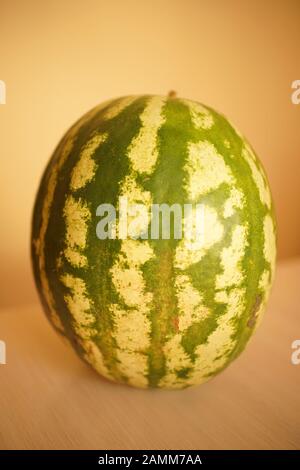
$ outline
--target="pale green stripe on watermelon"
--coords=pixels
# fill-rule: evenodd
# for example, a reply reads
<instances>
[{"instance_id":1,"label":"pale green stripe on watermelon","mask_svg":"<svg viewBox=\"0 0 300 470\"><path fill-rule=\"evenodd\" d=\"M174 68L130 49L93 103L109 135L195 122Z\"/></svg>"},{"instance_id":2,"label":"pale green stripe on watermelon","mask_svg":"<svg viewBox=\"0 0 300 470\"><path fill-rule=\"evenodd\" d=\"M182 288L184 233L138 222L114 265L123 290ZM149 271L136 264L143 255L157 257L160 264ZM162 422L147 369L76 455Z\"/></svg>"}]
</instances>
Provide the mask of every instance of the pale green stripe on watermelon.
<instances>
[{"instance_id":1,"label":"pale green stripe on watermelon","mask_svg":"<svg viewBox=\"0 0 300 470\"><path fill-rule=\"evenodd\" d=\"M113 304L114 334L118 348L117 355L121 372L126 376L130 384L141 387L147 387L148 364L147 353L150 343L151 323L149 317L149 307L152 301L152 293L145 291L145 283L142 269L143 265L153 257L153 251L147 241L129 240L123 240L120 249L120 254L111 270L113 282L117 292L126 304L127 309L121 309ZM120 184L121 190L120 195L127 198L129 205L142 203L150 214L151 195L149 191L145 191L137 182L138 176L144 174L150 176L158 156L157 141L157 133L164 120L162 113L166 100L159 97L151 97L148 102L140 117L141 127L139 132L130 145L127 153L130 164L129 173ZM148 223L147 219L138 226L133 236L137 236L147 229Z\"/></svg>"},{"instance_id":2,"label":"pale green stripe on watermelon","mask_svg":"<svg viewBox=\"0 0 300 470\"><path fill-rule=\"evenodd\" d=\"M123 240L120 255L111 269L112 280L116 291L125 304L126 308L122 308L117 304L112 304L111 309L114 321L114 326L113 333L117 346L117 356L119 363L119 369L131 385L142 387L147 387L147 353L150 343L151 324L148 316L149 306L152 301L152 294L145 291L145 282L143 276L142 267L153 255L152 250L148 244L143 244L136 240Z\"/></svg>"},{"instance_id":3,"label":"pale green stripe on watermelon","mask_svg":"<svg viewBox=\"0 0 300 470\"><path fill-rule=\"evenodd\" d=\"M209 129L213 126L214 122L214 120L211 112L204 105L188 100L180 100L188 107L190 111L192 122L195 128L198 129Z\"/></svg>"},{"instance_id":4,"label":"pale green stripe on watermelon","mask_svg":"<svg viewBox=\"0 0 300 470\"><path fill-rule=\"evenodd\" d=\"M253 151L249 145L245 142L242 154L249 165L251 169L252 173L252 177L254 181L259 192L261 202L267 206L269 210L271 206L271 196L267 182L264 174L262 169L259 165Z\"/></svg>"},{"instance_id":5,"label":"pale green stripe on watermelon","mask_svg":"<svg viewBox=\"0 0 300 470\"><path fill-rule=\"evenodd\" d=\"M275 271L276 253L276 248L275 229L273 221L271 216L268 213L265 217L264 222L264 256L266 260L269 264L272 277L271 278L271 282L273 281L274 271Z\"/></svg>"},{"instance_id":6,"label":"pale green stripe on watermelon","mask_svg":"<svg viewBox=\"0 0 300 470\"><path fill-rule=\"evenodd\" d=\"M183 371L193 371L193 363L191 358L184 349L182 343L182 334L191 326L195 323L204 321L211 315L211 311L206 307L203 301L203 296L192 284L190 277L185 274L177 274L175 280L177 303L178 301L178 332L168 340L164 346L164 353L166 357L166 363L167 373L161 380L159 384L162 387L169 387L182 388L184 381L179 380L178 372Z\"/></svg>"},{"instance_id":7,"label":"pale green stripe on watermelon","mask_svg":"<svg viewBox=\"0 0 300 470\"><path fill-rule=\"evenodd\" d=\"M188 380L189 384L201 383L205 382L210 375L214 375L218 369L222 368L228 362L228 358L235 346L235 340L232 339L236 329L235 323L240 320L245 308L245 288L233 288L227 294L227 291L221 291L216 293L215 301L226 305L226 311L216 321L217 326L208 336L207 340L195 348L195 353L196 358L194 367Z\"/></svg>"},{"instance_id":8,"label":"pale green stripe on watermelon","mask_svg":"<svg viewBox=\"0 0 300 470\"><path fill-rule=\"evenodd\" d=\"M72 294L69 293L65 295L65 300L72 315L75 329L78 335L83 339L88 338L94 333L92 327L94 320L94 316L90 313L91 307L91 300L87 296L86 288L85 283L82 279L68 273L61 276L61 280L63 283L69 290Z\"/></svg>"},{"instance_id":9,"label":"pale green stripe on watermelon","mask_svg":"<svg viewBox=\"0 0 300 470\"><path fill-rule=\"evenodd\" d=\"M207 141L200 141L198 142L189 144L188 160L186 163L184 168L188 175L187 179L188 183L186 183L188 196L193 201L198 200L200 196L202 196L213 190L218 188L223 183L233 184L233 179L230 170L227 166L222 155L218 154L214 145Z\"/></svg>"},{"instance_id":10,"label":"pale green stripe on watermelon","mask_svg":"<svg viewBox=\"0 0 300 470\"><path fill-rule=\"evenodd\" d=\"M137 97L135 96L129 96L125 97L122 97L118 99L114 102L112 106L108 107L107 109L102 117L102 119L107 120L109 120L113 119L119 115L128 107L133 103L136 101Z\"/></svg>"},{"instance_id":11,"label":"pale green stripe on watermelon","mask_svg":"<svg viewBox=\"0 0 300 470\"><path fill-rule=\"evenodd\" d=\"M200 262L210 248L212 248L217 242L221 241L224 234L224 227L221 222L217 212L213 207L207 206L204 209L204 240L200 239L198 242L191 243L188 239L184 238L178 243L175 254L175 266L180 269L186 269L191 265Z\"/></svg>"},{"instance_id":12,"label":"pale green stripe on watermelon","mask_svg":"<svg viewBox=\"0 0 300 470\"><path fill-rule=\"evenodd\" d=\"M95 316L91 313L92 309L92 302L88 297L85 283L82 279L69 274L61 275L61 280L71 293L65 295L65 300L73 320L73 325L80 342L80 344L85 352L84 357L100 374L107 378L113 379L105 364L101 351L91 339L97 332L94 330Z\"/></svg>"},{"instance_id":13,"label":"pale green stripe on watermelon","mask_svg":"<svg viewBox=\"0 0 300 470\"><path fill-rule=\"evenodd\" d=\"M240 264L245 254L245 251L248 243L247 238L247 233L248 229L246 225L236 225L232 233L231 243L229 247L224 247L221 253L221 265L223 272L217 275L216 280L216 289L223 289L234 286L239 285L243 282L244 278L243 274L240 268Z\"/></svg>"},{"instance_id":14,"label":"pale green stripe on watermelon","mask_svg":"<svg viewBox=\"0 0 300 470\"><path fill-rule=\"evenodd\" d=\"M74 168L72 172L70 186L71 190L76 190L81 188L85 186L94 177L96 169L96 163L93 157L94 153L101 143L105 142L107 138L107 134L102 134L96 133L84 146L80 154L79 159Z\"/></svg>"},{"instance_id":15,"label":"pale green stripe on watermelon","mask_svg":"<svg viewBox=\"0 0 300 470\"><path fill-rule=\"evenodd\" d=\"M157 133L164 122L164 118L162 112L164 106L166 102L166 99L162 97L151 97L146 107L140 117L141 123L141 127L138 135L133 140L129 147L128 154L132 167L132 172L151 174L152 171L156 163L158 156L157 137Z\"/></svg>"},{"instance_id":16,"label":"pale green stripe on watermelon","mask_svg":"<svg viewBox=\"0 0 300 470\"><path fill-rule=\"evenodd\" d=\"M175 279L176 295L178 303L179 316L178 317L178 331L182 332L190 326L196 321L200 321L205 319L209 316L210 312L208 308L203 304L203 296L192 284L190 279L188 275L184 274L177 274Z\"/></svg>"},{"instance_id":17,"label":"pale green stripe on watermelon","mask_svg":"<svg viewBox=\"0 0 300 470\"><path fill-rule=\"evenodd\" d=\"M74 266L81 267L87 265L87 259L83 252L86 246L86 241L89 221L91 220L91 213L87 204L80 199L77 200L71 195L66 198L65 205L63 211L66 227L66 235L65 240L66 247L64 251L65 258Z\"/></svg>"},{"instance_id":18,"label":"pale green stripe on watermelon","mask_svg":"<svg viewBox=\"0 0 300 470\"><path fill-rule=\"evenodd\" d=\"M240 190L235 187L231 188L229 197L226 200L224 206L223 217L226 218L230 217L235 214L234 213L235 209L243 209L244 205L245 197L241 190Z\"/></svg>"},{"instance_id":19,"label":"pale green stripe on watermelon","mask_svg":"<svg viewBox=\"0 0 300 470\"><path fill-rule=\"evenodd\" d=\"M259 282L259 288L261 292L265 293L262 299L261 305L257 311L255 318L255 323L254 325L255 329L260 325L270 290L274 279L276 259L276 236L275 231L274 220L270 214L266 214L264 221L264 256L268 266L261 275Z\"/></svg>"}]
</instances>

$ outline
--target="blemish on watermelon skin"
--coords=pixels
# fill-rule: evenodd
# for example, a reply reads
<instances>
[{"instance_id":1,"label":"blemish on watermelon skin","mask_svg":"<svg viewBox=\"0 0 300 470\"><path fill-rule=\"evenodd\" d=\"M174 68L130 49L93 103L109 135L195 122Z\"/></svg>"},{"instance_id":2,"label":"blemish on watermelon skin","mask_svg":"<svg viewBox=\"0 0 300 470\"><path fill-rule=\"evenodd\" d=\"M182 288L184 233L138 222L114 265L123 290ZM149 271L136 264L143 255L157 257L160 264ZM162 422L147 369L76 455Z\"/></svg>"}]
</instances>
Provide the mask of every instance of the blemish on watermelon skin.
<instances>
[{"instance_id":1,"label":"blemish on watermelon skin","mask_svg":"<svg viewBox=\"0 0 300 470\"><path fill-rule=\"evenodd\" d=\"M257 318L257 314L260 308L263 298L261 294L258 294L256 298L253 307L252 307L249 319L247 323L247 326L250 328L254 328Z\"/></svg>"},{"instance_id":2,"label":"blemish on watermelon skin","mask_svg":"<svg viewBox=\"0 0 300 470\"><path fill-rule=\"evenodd\" d=\"M175 317L174 315L173 322L175 333L178 333L179 329L179 319L177 314Z\"/></svg>"}]
</instances>

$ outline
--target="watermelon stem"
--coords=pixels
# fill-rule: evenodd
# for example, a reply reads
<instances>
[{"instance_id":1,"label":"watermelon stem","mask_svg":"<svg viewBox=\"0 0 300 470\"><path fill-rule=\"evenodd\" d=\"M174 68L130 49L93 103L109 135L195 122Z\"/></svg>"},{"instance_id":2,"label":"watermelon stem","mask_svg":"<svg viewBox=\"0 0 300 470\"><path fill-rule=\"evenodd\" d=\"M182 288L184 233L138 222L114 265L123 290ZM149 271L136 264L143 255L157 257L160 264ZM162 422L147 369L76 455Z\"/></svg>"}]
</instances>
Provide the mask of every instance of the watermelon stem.
<instances>
[{"instance_id":1,"label":"watermelon stem","mask_svg":"<svg viewBox=\"0 0 300 470\"><path fill-rule=\"evenodd\" d=\"M170 90L167 96L168 96L168 99L173 99L177 97L177 92L173 90Z\"/></svg>"}]
</instances>

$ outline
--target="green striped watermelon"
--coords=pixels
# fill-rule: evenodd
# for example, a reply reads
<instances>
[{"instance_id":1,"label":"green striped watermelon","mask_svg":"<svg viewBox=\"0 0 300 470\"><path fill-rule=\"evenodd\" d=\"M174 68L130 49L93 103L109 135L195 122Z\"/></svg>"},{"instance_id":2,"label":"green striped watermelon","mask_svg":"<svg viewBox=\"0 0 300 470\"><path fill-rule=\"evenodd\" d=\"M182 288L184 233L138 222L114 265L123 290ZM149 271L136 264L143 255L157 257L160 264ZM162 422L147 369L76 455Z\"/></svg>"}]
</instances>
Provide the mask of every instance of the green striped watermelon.
<instances>
[{"instance_id":1,"label":"green striped watermelon","mask_svg":"<svg viewBox=\"0 0 300 470\"><path fill-rule=\"evenodd\" d=\"M56 149L44 173L35 203L32 233L32 254L35 279L44 309L54 328L67 337L79 355L103 376L114 381L138 387L181 388L204 382L222 370L239 355L260 322L274 277L276 244L274 209L267 179L261 164L250 145L228 121L225 117L207 106L185 99L147 95L122 97L105 103L86 114L67 132ZM100 239L97 233L97 207L102 204L111 204L120 216L119 203L123 196L132 204L142 204L150 211L153 204L200 204L204 207L203 218L204 236L200 245L192 246L186 239L141 237L141 226L148 229L149 219L142 219L134 237Z\"/></svg>"}]
</instances>

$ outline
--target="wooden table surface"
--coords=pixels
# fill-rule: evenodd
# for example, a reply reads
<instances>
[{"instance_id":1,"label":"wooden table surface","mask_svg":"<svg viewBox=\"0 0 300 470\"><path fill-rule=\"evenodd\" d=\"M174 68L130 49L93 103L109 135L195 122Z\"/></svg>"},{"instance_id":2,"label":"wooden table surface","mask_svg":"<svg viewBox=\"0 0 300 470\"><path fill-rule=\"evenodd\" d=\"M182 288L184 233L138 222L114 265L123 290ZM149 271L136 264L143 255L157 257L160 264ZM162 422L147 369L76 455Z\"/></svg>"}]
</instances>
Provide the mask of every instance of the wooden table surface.
<instances>
[{"instance_id":1,"label":"wooden table surface","mask_svg":"<svg viewBox=\"0 0 300 470\"><path fill-rule=\"evenodd\" d=\"M59 338L49 325L38 302L29 305L6 308L0 311L0 339L5 341L7 349L7 364L0 367L0 449L243 449L300 448L300 367L291 363L291 343L300 336L299 294L300 290L300 260L295 259L279 263L275 285L264 321L242 356L219 376L204 385L182 391L137 390L124 386L115 385L102 379L78 359L72 349Z\"/></svg>"}]
</instances>

